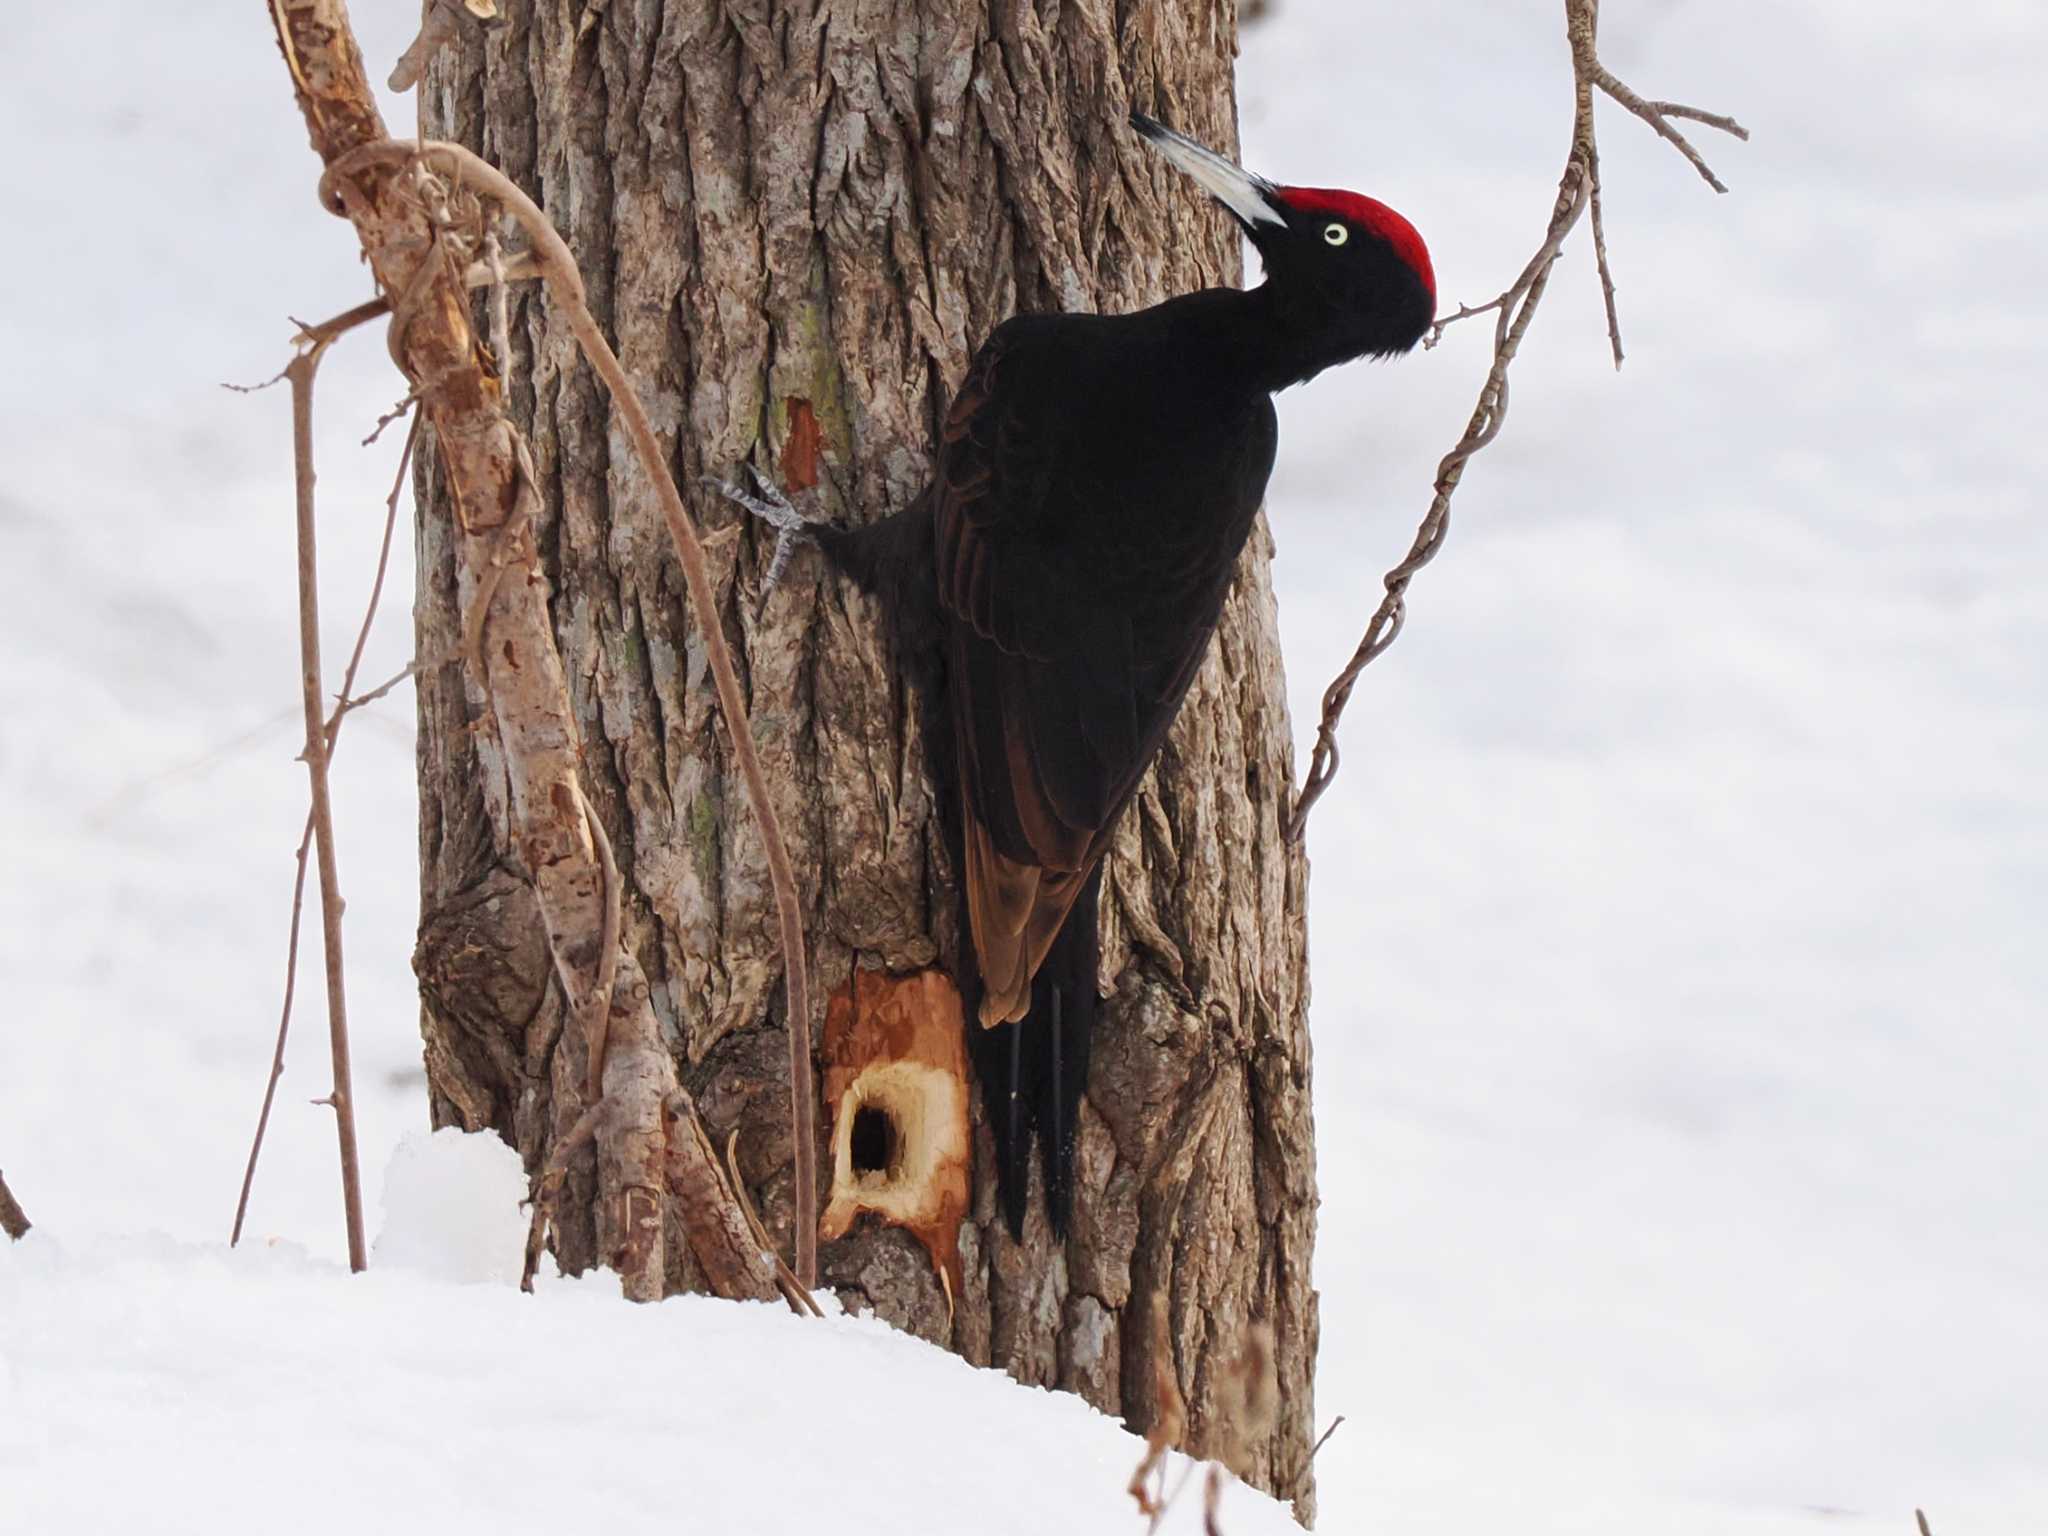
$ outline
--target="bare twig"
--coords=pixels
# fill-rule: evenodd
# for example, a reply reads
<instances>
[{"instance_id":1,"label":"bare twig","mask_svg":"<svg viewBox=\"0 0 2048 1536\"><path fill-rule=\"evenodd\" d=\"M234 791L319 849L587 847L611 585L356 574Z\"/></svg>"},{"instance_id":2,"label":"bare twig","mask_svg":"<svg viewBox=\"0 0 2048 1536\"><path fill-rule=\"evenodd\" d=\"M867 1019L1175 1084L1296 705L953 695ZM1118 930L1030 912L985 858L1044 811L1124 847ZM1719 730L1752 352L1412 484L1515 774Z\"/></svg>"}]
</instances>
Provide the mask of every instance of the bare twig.
<instances>
[{"instance_id":1,"label":"bare twig","mask_svg":"<svg viewBox=\"0 0 2048 1536\"><path fill-rule=\"evenodd\" d=\"M334 342L348 332L387 313L389 304L380 297L355 306L325 321L311 324L293 319L299 330L293 344L302 348Z\"/></svg>"},{"instance_id":2,"label":"bare twig","mask_svg":"<svg viewBox=\"0 0 2048 1536\"><path fill-rule=\"evenodd\" d=\"M1699 122L1746 141L1751 135L1732 117L1670 102L1646 101L1605 69L1591 53L1591 30L1588 26L1585 48L1587 57L1582 67L1599 89L1643 121L1681 153L1715 192L1725 194L1729 190L1690 142L1669 120L1675 117ZM1597 12L1597 0L1578 0Z\"/></svg>"},{"instance_id":3,"label":"bare twig","mask_svg":"<svg viewBox=\"0 0 2048 1536\"><path fill-rule=\"evenodd\" d=\"M1222 1493L1225 1485L1226 1471L1220 1462L1211 1462L1208 1468L1205 1486L1204 1515L1204 1536L1223 1536L1220 1520L1220 1506Z\"/></svg>"},{"instance_id":4,"label":"bare twig","mask_svg":"<svg viewBox=\"0 0 2048 1536\"><path fill-rule=\"evenodd\" d=\"M599 860L604 883L602 926L597 979L580 1006L587 1051L587 1096L593 1104L603 1096L603 1064L606 1051L610 1009L616 983L622 917L621 879L612 844L601 821L577 782L575 794Z\"/></svg>"},{"instance_id":5,"label":"bare twig","mask_svg":"<svg viewBox=\"0 0 2048 1536\"><path fill-rule=\"evenodd\" d=\"M777 906L786 971L795 1176L796 1274L807 1289L816 1283L816 1141L807 963L798 890L776 811L752 739L751 728L733 664L716 616L718 610L699 540L644 408L587 306L582 280L574 259L550 221L514 183L463 146L437 142L416 145L387 139L361 145L331 162L322 180L323 202L336 209L336 188L354 173L374 165L403 165L416 159L497 203L520 223L530 243L531 255L591 364L604 381L657 495L685 576L730 737L761 830Z\"/></svg>"},{"instance_id":6,"label":"bare twig","mask_svg":"<svg viewBox=\"0 0 2048 1536\"><path fill-rule=\"evenodd\" d=\"M490 275L490 299L491 345L495 364L500 378L505 377L510 367L509 288L503 249L497 231L493 228L486 231L484 249L484 263Z\"/></svg>"},{"instance_id":7,"label":"bare twig","mask_svg":"<svg viewBox=\"0 0 2048 1536\"><path fill-rule=\"evenodd\" d=\"M355 1130L341 926L342 909L328 780L328 746L321 676L312 428L313 382L327 343L322 342L295 358L286 371L292 390L299 561L300 633L306 740L305 756L310 784L322 912L333 1081L332 1096L338 1135L349 1260L353 1272L367 1268Z\"/></svg>"},{"instance_id":8,"label":"bare twig","mask_svg":"<svg viewBox=\"0 0 2048 1536\"><path fill-rule=\"evenodd\" d=\"M1455 323L1500 309L1513 295L1509 293L1504 293L1486 303L1475 306L1461 304L1453 314L1436 319L1421 344L1425 350L1433 349L1440 341L1445 330Z\"/></svg>"},{"instance_id":9,"label":"bare twig","mask_svg":"<svg viewBox=\"0 0 2048 1536\"><path fill-rule=\"evenodd\" d=\"M1329 1426L1313 1445L1309 1454L1309 1460L1313 1461L1325 1445L1346 1420L1346 1415L1338 1414Z\"/></svg>"},{"instance_id":10,"label":"bare twig","mask_svg":"<svg viewBox=\"0 0 2048 1536\"><path fill-rule=\"evenodd\" d=\"M382 294L314 326L295 321L301 328L296 343L306 346L322 340L333 340L359 325L392 313L392 302ZM480 289L508 282L535 280L541 275L527 252L502 253L499 269L495 269L482 261L472 262L462 272L463 285L470 289ZM253 386L226 384L222 386L243 393L258 391L283 380L281 373L272 379Z\"/></svg>"},{"instance_id":11,"label":"bare twig","mask_svg":"<svg viewBox=\"0 0 2048 1536\"><path fill-rule=\"evenodd\" d=\"M1926 1515L1923 1510L1916 1508L1914 1512L1919 1536L1932 1536L1931 1529Z\"/></svg>"},{"instance_id":12,"label":"bare twig","mask_svg":"<svg viewBox=\"0 0 2048 1536\"><path fill-rule=\"evenodd\" d=\"M367 447L375 444L390 425L411 413L418 400L417 394L408 393L389 410L378 417L371 431L361 442L361 446Z\"/></svg>"},{"instance_id":13,"label":"bare twig","mask_svg":"<svg viewBox=\"0 0 2048 1536\"><path fill-rule=\"evenodd\" d=\"M686 1213L682 1224L692 1252L720 1295L768 1301L778 1294L801 1316L805 1309L782 1278L787 1272L770 1244L762 1244L726 1178L689 1095L678 1083L662 1098L661 1117L666 1135L664 1168L666 1192Z\"/></svg>"},{"instance_id":14,"label":"bare twig","mask_svg":"<svg viewBox=\"0 0 2048 1536\"><path fill-rule=\"evenodd\" d=\"M604 1103L600 1099L585 1110L566 1135L558 1140L536 1184L531 1201L530 1223L520 1289L531 1295L540 1257L544 1247L546 1225L551 1221L553 1200L567 1171L568 1161L577 1149L594 1135Z\"/></svg>"},{"instance_id":15,"label":"bare twig","mask_svg":"<svg viewBox=\"0 0 2048 1536\"><path fill-rule=\"evenodd\" d=\"M32 1225L6 1183L4 1174L0 1174L0 1231L4 1231L9 1239L18 1241L27 1235Z\"/></svg>"},{"instance_id":16,"label":"bare twig","mask_svg":"<svg viewBox=\"0 0 2048 1536\"><path fill-rule=\"evenodd\" d=\"M735 1200L755 1241L774 1260L778 1286L794 1310L820 1319L825 1315L810 1293L803 1289L795 1274L780 1257L754 1206L738 1167L737 1146L739 1133L736 1129L729 1133L725 1153L725 1167Z\"/></svg>"},{"instance_id":17,"label":"bare twig","mask_svg":"<svg viewBox=\"0 0 2048 1536\"><path fill-rule=\"evenodd\" d=\"M1134 1472L1127 1489L1148 1521L1148 1532L1156 1532L1186 1479L1169 1494L1165 1487L1167 1453L1181 1444L1186 1427L1186 1404L1178 1384L1165 1293L1154 1292L1151 1315L1153 1370L1153 1411L1146 1452ZM1159 1485L1156 1493L1148 1486L1156 1468Z\"/></svg>"},{"instance_id":18,"label":"bare twig","mask_svg":"<svg viewBox=\"0 0 2048 1536\"><path fill-rule=\"evenodd\" d=\"M1206 1480L1204 1508L1204 1529L1208 1536L1220 1536L1220 1503L1229 1470L1241 1475L1247 1472L1251 1448L1265 1438L1277 1416L1279 1404L1274 1335L1269 1325L1255 1322L1247 1328L1240 1353L1228 1369L1222 1388L1222 1454L1211 1462Z\"/></svg>"},{"instance_id":19,"label":"bare twig","mask_svg":"<svg viewBox=\"0 0 2048 1536\"><path fill-rule=\"evenodd\" d=\"M1497 306L1494 359L1463 437L1439 463L1433 499L1406 557L1382 579L1386 593L1351 658L1325 691L1316 745L1309 770L1285 831L1292 840L1301 838L1308 814L1334 777L1341 761L1335 731L1360 673L1396 640L1405 620L1405 592L1414 575L1437 554L1447 534L1450 503L1468 460L1497 436L1508 404L1507 372L1545 287L1558 250L1583 210L1588 199L1580 162L1575 158L1568 164L1548 237Z\"/></svg>"},{"instance_id":20,"label":"bare twig","mask_svg":"<svg viewBox=\"0 0 2048 1536\"><path fill-rule=\"evenodd\" d=\"M396 64L387 82L392 92L403 93L417 84L435 53L458 36L462 27L498 18L494 0L427 0L421 31Z\"/></svg>"},{"instance_id":21,"label":"bare twig","mask_svg":"<svg viewBox=\"0 0 2048 1536\"><path fill-rule=\"evenodd\" d=\"M314 820L309 809L296 855L296 872L290 914L285 985L273 1057L239 1193L230 1239L231 1247L238 1245L244 1226L254 1178L284 1064L284 1055L295 997L297 964L309 851L313 840Z\"/></svg>"},{"instance_id":22,"label":"bare twig","mask_svg":"<svg viewBox=\"0 0 2048 1536\"><path fill-rule=\"evenodd\" d=\"M283 1066L295 993L297 960L309 853L314 836L314 815L309 808L297 853L287 950L286 979L273 1058L238 1198L230 1239L231 1247L238 1244L244 1226L254 1178ZM419 434L419 417L414 417L386 503L386 518L372 587L345 672L339 701L326 723L325 737L329 766L337 747L342 721L347 713L382 696L415 671L413 665L360 699L350 696L384 588L394 538L398 505Z\"/></svg>"},{"instance_id":23,"label":"bare twig","mask_svg":"<svg viewBox=\"0 0 2048 1536\"><path fill-rule=\"evenodd\" d=\"M417 659L407 664L384 682L360 695L341 699L337 704L333 719L338 721L341 716L381 700L401 684L416 677L419 673L432 667L456 659L451 655L438 662L424 662Z\"/></svg>"},{"instance_id":24,"label":"bare twig","mask_svg":"<svg viewBox=\"0 0 2048 1536\"><path fill-rule=\"evenodd\" d=\"M1311 764L1284 828L1290 841L1302 838L1310 811L1335 777L1340 761L1336 730L1360 672L1397 639L1405 618L1405 592L1414 575L1435 556L1447 535L1451 501L1468 461L1499 434L1508 405L1508 372L1544 291L1558 252L1583 212L1592 208L1596 264L1607 315L1610 345L1617 367L1623 361L1619 324L1605 242L1593 109L1595 90L1609 96L1674 144L1717 192L1727 190L1669 119L1695 120L1745 139L1749 134L1731 118L1672 103L1645 101L1599 64L1596 41L1599 0L1563 0L1574 71L1574 109L1571 145L1544 239L1513 284L1495 299L1479 306L1465 306L1434 323L1423 345L1434 346L1447 326L1483 313L1496 313L1493 358L1465 433L1439 463L1432 499L1406 557L1383 577L1385 594L1350 659L1325 691Z\"/></svg>"}]
</instances>

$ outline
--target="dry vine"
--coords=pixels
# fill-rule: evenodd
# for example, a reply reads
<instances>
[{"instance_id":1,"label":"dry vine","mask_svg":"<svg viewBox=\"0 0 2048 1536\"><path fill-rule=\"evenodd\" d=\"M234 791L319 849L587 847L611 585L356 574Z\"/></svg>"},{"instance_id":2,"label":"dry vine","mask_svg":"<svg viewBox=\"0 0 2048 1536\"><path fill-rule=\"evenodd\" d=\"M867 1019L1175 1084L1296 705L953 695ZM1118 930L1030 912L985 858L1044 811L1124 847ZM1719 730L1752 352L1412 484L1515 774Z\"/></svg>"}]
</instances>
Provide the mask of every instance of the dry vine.
<instances>
[{"instance_id":1,"label":"dry vine","mask_svg":"<svg viewBox=\"0 0 2048 1536\"><path fill-rule=\"evenodd\" d=\"M341 0L270 0L280 45L324 169L322 206L354 222L393 316L388 346L430 418L459 510L458 566L472 578L463 657L493 721L507 771L512 835L532 878L551 950L589 1052L584 1092L594 1099L547 1160L536 1190L536 1230L544 1226L552 1174L585 1135L598 1140L601 1176L617 1198L612 1260L630 1296L654 1300L662 1291L661 1200L673 1197L694 1251L723 1294L774 1294L775 1277L719 1171L657 1038L646 979L619 940L619 875L599 819L580 787L580 744L545 603L532 529L536 490L524 441L502 412L503 327L495 358L478 345L462 297L478 264L496 287L513 274L488 240L487 202L510 214L527 232L533 261L611 396L659 499L696 610L730 738L759 821L777 903L785 962L795 1150L797 1276L805 1287L815 1283L815 1152L805 955L795 880L757 756L699 544L645 412L586 306L580 272L550 222L514 184L461 146L393 142L384 133Z\"/></svg>"},{"instance_id":2,"label":"dry vine","mask_svg":"<svg viewBox=\"0 0 2048 1536\"><path fill-rule=\"evenodd\" d=\"M439 142L413 144L388 139L358 146L329 165L321 183L330 211L342 211L331 195L334 185L353 172L373 164L421 164L496 202L521 225L531 244L529 255L565 315L586 357L605 384L656 491L700 624L721 707L762 834L780 921L787 979L796 1199L796 1272L806 1286L816 1282L816 1183L807 963L796 880L758 755L731 656L719 626L707 619L718 611L700 543L643 405L587 306L580 270L550 221L515 183L463 146ZM614 941L605 949L608 962L616 953L616 872L611 868L607 900ZM496 578L473 599L477 636ZM604 1039L593 1033L592 1084L598 1082ZM520 445L522 482L530 492L533 480ZM609 864L609 847L600 841L599 854Z\"/></svg>"},{"instance_id":3,"label":"dry vine","mask_svg":"<svg viewBox=\"0 0 2048 1536\"><path fill-rule=\"evenodd\" d=\"M1424 344L1433 347L1450 324L1488 312L1496 315L1492 361L1464 435L1439 462L1432 499L1406 557L1383 577L1385 594L1350 659L1325 691L1311 764L1284 830L1292 841L1302 838L1310 810L1332 782L1340 762L1336 730L1360 673L1397 639L1405 619L1405 593L1415 574L1439 552L1448 531L1450 504L1468 461L1499 434L1508 407L1508 374L1563 244L1583 213L1591 209L1596 265L1606 310L1611 351L1618 368L1623 357L1613 283L1606 250L1594 111L1595 92L1609 96L1675 146L1717 193L1728 190L1672 120L1695 121L1746 140L1748 131L1730 117L1671 102L1644 100L1599 62L1596 45L1599 0L1563 0L1574 75L1574 113L1571 146L1544 240L1513 283L1496 298L1476 306L1464 306L1435 323Z\"/></svg>"}]
</instances>

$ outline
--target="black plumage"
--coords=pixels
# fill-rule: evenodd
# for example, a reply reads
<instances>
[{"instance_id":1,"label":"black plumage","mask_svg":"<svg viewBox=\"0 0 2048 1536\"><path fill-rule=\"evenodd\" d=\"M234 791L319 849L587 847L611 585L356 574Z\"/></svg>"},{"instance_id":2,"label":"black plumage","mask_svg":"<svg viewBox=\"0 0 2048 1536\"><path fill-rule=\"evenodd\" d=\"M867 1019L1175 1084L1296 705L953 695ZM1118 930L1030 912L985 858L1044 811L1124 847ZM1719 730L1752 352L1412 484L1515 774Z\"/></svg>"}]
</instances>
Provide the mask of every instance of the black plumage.
<instances>
[{"instance_id":1,"label":"black plumage","mask_svg":"<svg viewBox=\"0 0 2048 1536\"><path fill-rule=\"evenodd\" d=\"M978 351L946 417L928 490L901 514L862 530L809 529L836 567L879 596L892 617L896 652L924 695L931 759L960 873L964 940L959 967L972 1047L998 1149L1002 1200L1013 1233L1025 1219L1032 1133L1043 1146L1049 1217L1062 1233L1070 1215L1074 1139L1096 1013L1097 907L1103 856L1120 815L1160 746L1204 657L1271 472L1278 434L1271 393L1349 358L1412 348L1433 316L1433 280L1421 241L1399 215L1355 194L1275 187L1141 117L1132 125L1235 215L1262 256L1269 275L1255 290L1205 289L1128 315L1026 314L1004 321Z\"/></svg>"}]
</instances>

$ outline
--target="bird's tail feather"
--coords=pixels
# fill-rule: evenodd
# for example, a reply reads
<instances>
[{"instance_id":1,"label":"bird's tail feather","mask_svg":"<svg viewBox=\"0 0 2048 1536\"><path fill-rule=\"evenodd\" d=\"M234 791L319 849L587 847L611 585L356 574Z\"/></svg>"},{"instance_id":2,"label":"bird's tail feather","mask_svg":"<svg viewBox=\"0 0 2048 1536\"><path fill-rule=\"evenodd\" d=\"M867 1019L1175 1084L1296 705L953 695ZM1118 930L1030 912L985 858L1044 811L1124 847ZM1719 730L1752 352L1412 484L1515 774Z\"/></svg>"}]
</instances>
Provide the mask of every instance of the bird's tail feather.
<instances>
[{"instance_id":1,"label":"bird's tail feather","mask_svg":"<svg viewBox=\"0 0 2048 1536\"><path fill-rule=\"evenodd\" d=\"M1034 978L1031 1012L1020 1021L983 1029L969 1012L970 1048L981 1083L986 1114L996 1137L998 1193L1012 1234L1020 1238L1030 1197L1030 1155L1034 1140L1041 1149L1048 1213L1055 1235L1065 1238L1072 1206L1079 1105L1086 1086L1097 1004L1097 908L1100 878L1099 866L1075 903Z\"/></svg>"}]
</instances>

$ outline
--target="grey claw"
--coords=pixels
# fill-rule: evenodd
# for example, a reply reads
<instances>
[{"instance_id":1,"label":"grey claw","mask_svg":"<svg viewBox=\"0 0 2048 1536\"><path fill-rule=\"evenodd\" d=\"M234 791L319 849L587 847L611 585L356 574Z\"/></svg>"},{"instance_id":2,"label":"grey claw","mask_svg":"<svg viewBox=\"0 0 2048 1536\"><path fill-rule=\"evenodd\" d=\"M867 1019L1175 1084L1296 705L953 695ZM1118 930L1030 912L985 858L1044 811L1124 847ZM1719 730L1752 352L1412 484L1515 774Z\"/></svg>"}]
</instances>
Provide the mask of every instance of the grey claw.
<instances>
[{"instance_id":1,"label":"grey claw","mask_svg":"<svg viewBox=\"0 0 2048 1536\"><path fill-rule=\"evenodd\" d=\"M816 542L807 520L782 491L750 464L749 473L760 494L754 495L732 483L706 475L703 482L778 531L778 536L761 589L764 600L780 580L799 545Z\"/></svg>"}]
</instances>

